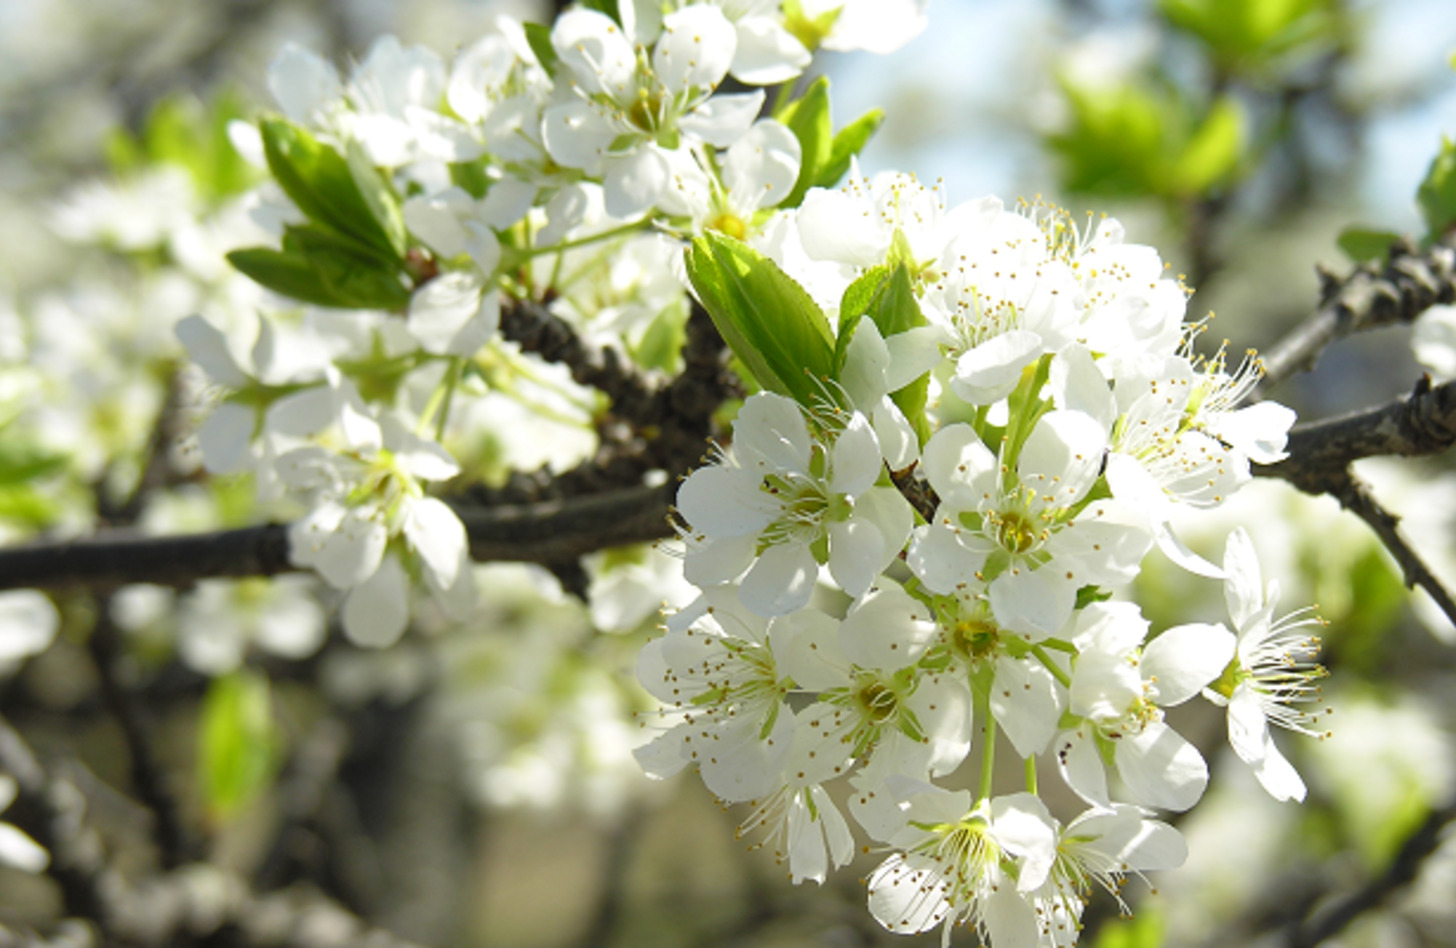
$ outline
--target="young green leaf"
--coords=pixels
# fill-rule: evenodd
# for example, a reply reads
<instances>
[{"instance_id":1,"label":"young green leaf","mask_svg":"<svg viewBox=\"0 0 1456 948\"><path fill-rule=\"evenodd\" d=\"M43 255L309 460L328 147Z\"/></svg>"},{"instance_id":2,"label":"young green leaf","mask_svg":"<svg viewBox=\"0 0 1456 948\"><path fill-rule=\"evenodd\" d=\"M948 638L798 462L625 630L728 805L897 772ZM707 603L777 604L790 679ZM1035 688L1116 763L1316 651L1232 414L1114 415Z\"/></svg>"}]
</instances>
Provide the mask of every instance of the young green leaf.
<instances>
[{"instance_id":1,"label":"young green leaf","mask_svg":"<svg viewBox=\"0 0 1456 948\"><path fill-rule=\"evenodd\" d=\"M225 820L256 799L272 780L278 756L279 737L273 720L268 678L252 671L241 670L213 681L203 702L199 727L198 768L204 801L215 818Z\"/></svg>"},{"instance_id":2,"label":"young green leaf","mask_svg":"<svg viewBox=\"0 0 1456 948\"><path fill-rule=\"evenodd\" d=\"M348 162L334 148L317 140L308 132L282 119L269 119L260 123L265 153L270 170L279 184L304 214L316 223L354 240L386 259L399 257L394 242L376 217L369 200L362 193Z\"/></svg>"},{"instance_id":3,"label":"young green leaf","mask_svg":"<svg viewBox=\"0 0 1456 948\"><path fill-rule=\"evenodd\" d=\"M883 110L873 109L852 122L834 135L827 161L819 171L814 184L820 187L834 187L849 170L852 158L859 154L885 119Z\"/></svg>"},{"instance_id":4,"label":"young green leaf","mask_svg":"<svg viewBox=\"0 0 1456 948\"><path fill-rule=\"evenodd\" d=\"M1428 230L1428 242L1438 239L1456 224L1456 144L1443 136L1442 144L1417 192L1417 200Z\"/></svg>"},{"instance_id":5,"label":"young green leaf","mask_svg":"<svg viewBox=\"0 0 1456 948\"><path fill-rule=\"evenodd\" d=\"M791 130L799 141L801 149L801 164L798 178L788 197L778 205L782 208L797 207L802 201L805 193L821 179L821 173L830 163L833 144L833 137L827 77L820 77L796 100L790 103L776 118Z\"/></svg>"},{"instance_id":6,"label":"young green leaf","mask_svg":"<svg viewBox=\"0 0 1456 948\"><path fill-rule=\"evenodd\" d=\"M343 307L347 305L330 291L307 258L265 247L238 249L227 254L228 262L239 271L264 287L282 295L304 302L327 307Z\"/></svg>"},{"instance_id":7,"label":"young green leaf","mask_svg":"<svg viewBox=\"0 0 1456 948\"><path fill-rule=\"evenodd\" d=\"M359 142L350 140L346 150L346 160L353 182L364 200L373 218L383 231L394 254L401 259L405 255L408 244L408 236L399 201L392 188L369 159Z\"/></svg>"},{"instance_id":8,"label":"young green leaf","mask_svg":"<svg viewBox=\"0 0 1456 948\"><path fill-rule=\"evenodd\" d=\"M741 242L710 231L695 239L686 256L687 271L697 293L725 340L760 385L810 406L823 398L823 381L830 378L834 370L834 342L825 316L806 291L772 261Z\"/></svg>"},{"instance_id":9,"label":"young green leaf","mask_svg":"<svg viewBox=\"0 0 1456 948\"><path fill-rule=\"evenodd\" d=\"M523 27L528 44L548 77L555 79L559 59L551 42L551 31L549 27L538 23L525 23Z\"/></svg>"},{"instance_id":10,"label":"young green leaf","mask_svg":"<svg viewBox=\"0 0 1456 948\"><path fill-rule=\"evenodd\" d=\"M1337 240L1338 248L1357 263L1374 262L1382 262L1387 259L1391 244L1400 239L1400 235L1394 232L1351 227L1341 232Z\"/></svg>"}]
</instances>

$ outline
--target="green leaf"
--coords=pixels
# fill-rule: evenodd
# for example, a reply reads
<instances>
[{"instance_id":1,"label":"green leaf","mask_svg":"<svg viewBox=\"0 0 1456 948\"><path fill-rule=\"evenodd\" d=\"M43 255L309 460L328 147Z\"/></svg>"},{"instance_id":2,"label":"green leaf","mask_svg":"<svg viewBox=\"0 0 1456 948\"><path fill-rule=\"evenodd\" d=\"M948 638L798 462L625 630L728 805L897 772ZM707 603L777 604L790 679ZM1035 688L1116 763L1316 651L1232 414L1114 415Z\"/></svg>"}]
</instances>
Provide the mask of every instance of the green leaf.
<instances>
[{"instance_id":1,"label":"green leaf","mask_svg":"<svg viewBox=\"0 0 1456 948\"><path fill-rule=\"evenodd\" d=\"M1372 262L1383 262L1387 258L1390 246L1402 236L1394 232L1351 227L1341 232L1337 240L1338 248L1357 263Z\"/></svg>"},{"instance_id":2,"label":"green leaf","mask_svg":"<svg viewBox=\"0 0 1456 948\"><path fill-rule=\"evenodd\" d=\"M61 513L62 505L55 496L55 491L49 488L43 492L28 484L0 485L0 520L37 528L46 527L56 520Z\"/></svg>"},{"instance_id":3,"label":"green leaf","mask_svg":"<svg viewBox=\"0 0 1456 948\"><path fill-rule=\"evenodd\" d=\"M869 309L891 272L891 266L882 264L868 270L851 283L842 296L838 320L839 328L835 348L835 378L839 377L842 371L848 348L860 320Z\"/></svg>"},{"instance_id":4,"label":"green leaf","mask_svg":"<svg viewBox=\"0 0 1456 948\"><path fill-rule=\"evenodd\" d=\"M385 260L398 257L393 241L372 210L369 199L361 192L349 163L334 148L317 140L308 132L281 119L269 119L259 123L269 167L278 183L304 214L313 221L378 253Z\"/></svg>"},{"instance_id":5,"label":"green leaf","mask_svg":"<svg viewBox=\"0 0 1456 948\"><path fill-rule=\"evenodd\" d=\"M620 26L622 22L617 0L580 0L580 5L585 8L590 9L608 16Z\"/></svg>"},{"instance_id":6,"label":"green leaf","mask_svg":"<svg viewBox=\"0 0 1456 948\"><path fill-rule=\"evenodd\" d=\"M478 161L453 163L449 165L451 183L463 189L477 200L484 199L491 182L485 171L486 161Z\"/></svg>"},{"instance_id":7,"label":"green leaf","mask_svg":"<svg viewBox=\"0 0 1456 948\"><path fill-rule=\"evenodd\" d=\"M831 377L834 370L834 342L825 316L806 291L772 261L741 242L710 231L695 239L686 256L687 270L694 287L721 334L758 383L765 388L793 398L804 406L813 406L824 397L823 381Z\"/></svg>"},{"instance_id":8,"label":"green leaf","mask_svg":"<svg viewBox=\"0 0 1456 948\"><path fill-rule=\"evenodd\" d=\"M410 291L401 280L400 272L395 266L382 266L378 256L360 251L355 244L321 227L304 225L286 228L283 251L305 258L327 291L339 302L332 305L348 308L396 310L409 305Z\"/></svg>"},{"instance_id":9,"label":"green leaf","mask_svg":"<svg viewBox=\"0 0 1456 948\"><path fill-rule=\"evenodd\" d=\"M342 307L346 304L334 295L324 283L307 258L264 247L238 249L227 254L227 258L232 266L259 284L282 295L304 302L327 307Z\"/></svg>"},{"instance_id":10,"label":"green leaf","mask_svg":"<svg viewBox=\"0 0 1456 948\"><path fill-rule=\"evenodd\" d=\"M820 170L814 184L820 187L834 187L849 170L852 157L859 154L882 123L884 118L884 110L874 109L859 117L834 135L827 162Z\"/></svg>"},{"instance_id":11,"label":"green leaf","mask_svg":"<svg viewBox=\"0 0 1456 948\"><path fill-rule=\"evenodd\" d=\"M1216 101L1178 158L1172 172L1174 190L1183 194L1195 195L1202 194L1232 178L1237 170L1244 149L1245 137L1244 129L1245 121L1242 109L1233 98L1226 96Z\"/></svg>"},{"instance_id":12,"label":"green leaf","mask_svg":"<svg viewBox=\"0 0 1456 948\"><path fill-rule=\"evenodd\" d=\"M1140 907L1135 917L1109 920L1101 927L1093 948L1159 948L1163 943L1165 925L1161 914L1154 908Z\"/></svg>"},{"instance_id":13,"label":"green leaf","mask_svg":"<svg viewBox=\"0 0 1456 948\"><path fill-rule=\"evenodd\" d=\"M268 678L244 669L213 681L203 701L199 726L198 764L200 785L205 803L214 817L225 820L253 801L271 782L275 772L280 740L273 719Z\"/></svg>"},{"instance_id":14,"label":"green leaf","mask_svg":"<svg viewBox=\"0 0 1456 948\"><path fill-rule=\"evenodd\" d=\"M1222 71L1259 74L1287 64L1291 55L1334 40L1340 20L1330 0L1163 0L1158 6L1170 24L1191 34L1204 44Z\"/></svg>"},{"instance_id":15,"label":"green leaf","mask_svg":"<svg viewBox=\"0 0 1456 948\"><path fill-rule=\"evenodd\" d=\"M0 486L17 485L55 473L66 468L68 456L48 451L35 444L23 442L0 440Z\"/></svg>"},{"instance_id":16,"label":"green leaf","mask_svg":"<svg viewBox=\"0 0 1456 948\"><path fill-rule=\"evenodd\" d=\"M559 59L551 42L551 31L549 27L538 23L525 23L524 28L525 36L530 47L542 67L549 77L553 80L556 76Z\"/></svg>"},{"instance_id":17,"label":"green leaf","mask_svg":"<svg viewBox=\"0 0 1456 948\"><path fill-rule=\"evenodd\" d=\"M372 163L358 142L351 140L346 147L346 160L352 179L376 223L380 226L395 256L403 259L408 246L408 234L398 198L386 180Z\"/></svg>"},{"instance_id":18,"label":"green leaf","mask_svg":"<svg viewBox=\"0 0 1456 948\"><path fill-rule=\"evenodd\" d=\"M1062 157L1064 185L1068 190L1110 196L1139 196L1162 191L1163 170L1168 152L1169 102L1134 84L1109 88L1081 87L1064 78L1063 85L1071 117L1064 130L1048 138L1047 144Z\"/></svg>"},{"instance_id":19,"label":"green leaf","mask_svg":"<svg viewBox=\"0 0 1456 948\"><path fill-rule=\"evenodd\" d=\"M1417 192L1417 200L1428 230L1428 241L1439 240L1456 222L1456 147L1449 138L1443 137L1442 144Z\"/></svg>"},{"instance_id":20,"label":"green leaf","mask_svg":"<svg viewBox=\"0 0 1456 948\"><path fill-rule=\"evenodd\" d=\"M799 141L801 149L801 167L794 187L779 207L791 208L799 205L808 189L819 181L822 173L830 163L834 137L833 133L828 92L828 79L821 76L806 89L802 96L788 105L775 117L791 130Z\"/></svg>"}]
</instances>

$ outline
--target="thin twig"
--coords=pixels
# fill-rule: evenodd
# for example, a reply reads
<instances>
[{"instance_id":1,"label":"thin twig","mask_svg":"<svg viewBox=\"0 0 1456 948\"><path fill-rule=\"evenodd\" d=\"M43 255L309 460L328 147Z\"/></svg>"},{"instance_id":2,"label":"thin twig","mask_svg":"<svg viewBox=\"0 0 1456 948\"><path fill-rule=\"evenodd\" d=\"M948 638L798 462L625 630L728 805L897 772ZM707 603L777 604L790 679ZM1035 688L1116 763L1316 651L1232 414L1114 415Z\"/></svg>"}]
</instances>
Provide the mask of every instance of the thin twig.
<instances>
[{"instance_id":1,"label":"thin twig","mask_svg":"<svg viewBox=\"0 0 1456 948\"><path fill-rule=\"evenodd\" d=\"M1380 269L1368 264L1357 268L1343 281L1322 270L1322 302L1317 311L1262 354L1266 372L1257 392L1262 394L1297 372L1312 369L1319 356L1332 342L1356 332L1387 325L1411 322L1432 305L1456 301L1456 249L1442 243L1420 252L1403 240L1391 246L1389 261Z\"/></svg>"},{"instance_id":2,"label":"thin twig","mask_svg":"<svg viewBox=\"0 0 1456 948\"><path fill-rule=\"evenodd\" d=\"M1443 829L1456 818L1456 807L1446 807L1431 812L1425 821L1406 840L1385 871L1358 890L1323 910L1316 911L1290 929L1287 942L1290 948L1312 948L1337 935L1359 916L1382 905L1395 894L1416 880L1423 863L1439 848Z\"/></svg>"},{"instance_id":3,"label":"thin twig","mask_svg":"<svg viewBox=\"0 0 1456 948\"><path fill-rule=\"evenodd\" d=\"M127 747L132 783L138 797L153 815L155 839L164 868L175 868L193 858L192 845L177 801L170 788L165 769L153 751L150 723L140 696L124 674L120 632L109 615L110 595L100 595L95 600L96 618L87 643L98 673L104 699L121 729Z\"/></svg>"}]
</instances>

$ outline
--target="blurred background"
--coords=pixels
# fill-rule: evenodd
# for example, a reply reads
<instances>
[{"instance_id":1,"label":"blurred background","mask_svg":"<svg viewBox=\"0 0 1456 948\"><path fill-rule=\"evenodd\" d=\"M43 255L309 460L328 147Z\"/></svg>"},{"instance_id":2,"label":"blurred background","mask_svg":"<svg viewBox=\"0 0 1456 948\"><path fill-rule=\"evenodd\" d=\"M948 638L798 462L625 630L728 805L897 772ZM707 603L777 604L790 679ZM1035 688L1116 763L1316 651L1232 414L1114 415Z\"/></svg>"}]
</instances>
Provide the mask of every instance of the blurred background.
<instances>
[{"instance_id":1,"label":"blurred background","mask_svg":"<svg viewBox=\"0 0 1456 948\"><path fill-rule=\"evenodd\" d=\"M642 696L632 666L655 618L623 592L617 615L594 614L546 574L504 565L481 571L491 595L471 624L425 626L387 653L361 652L318 627L290 646L291 621L268 612L230 661L196 643L264 594L237 583L215 593L230 604L209 614L204 590L125 589L100 606L61 602L61 632L42 653L11 662L0 685L0 712L40 749L74 755L91 775L113 850L146 868L145 820L115 708L90 665L96 629L105 625L159 735L159 766L211 860L245 874L261 889L306 883L364 917L419 943L509 948L916 945L935 941L886 935L864 910L861 878L879 858L871 852L823 886L791 887L770 856L733 837L743 812L721 810L695 777L651 784L630 758ZM929 30L894 55L827 54L815 67L830 76L837 123L879 106L887 121L861 158L864 171L904 170L943 184L951 204L992 192L1116 216L1195 287L1190 314L1216 313L1205 342L1265 347L1318 306L1317 264L1339 273L1384 254L1390 235L1425 233L1415 194L1446 135L1456 135L1456 6L1448 0L1024 0L931 0ZM501 14L547 23L556 11L547 3L453 0L0 0L0 360L20 337L71 336L50 355L76 373L96 375L102 350L163 334L193 298L167 281L177 265L146 236L169 198L146 170L173 163L195 177L203 205L228 197L225 119L270 108L266 66L286 41L314 49L339 64L357 60L386 32L451 57ZM1181 823L1193 854L1185 870L1124 889L1137 919L1118 922L1112 899L1094 901L1085 942L1105 948L1289 943L1289 925L1314 907L1384 875L1409 835L1456 798L1456 630L1403 592L1396 569L1361 522L1280 483L1256 482L1188 539L1215 559L1232 524L1252 524L1267 574L1282 581L1281 614L1316 602L1324 619L1332 739L1278 738L1311 787L1305 806L1273 803L1227 750L1217 708L1190 709L1173 722L1203 748L1215 772L1209 799ZM1314 419L1406 394L1422 372L1402 326L1338 342L1313 371L1271 393ZM1456 582L1456 473L1442 458L1426 463L1365 462L1361 468L1441 575ZM1456 848L1424 861L1416 881L1340 933L1340 945L1456 945ZM1221 618L1221 588L1151 561L1136 594L1156 626ZM47 880L0 868L0 925L46 926L61 903ZM0 492L0 539L65 520L64 484ZM103 460L147 437L126 414L158 394L108 400ZM170 505L144 512L159 529L187 529L191 497L181 490ZM651 598L660 565L642 553L637 599ZM136 229L84 226L105 216Z\"/></svg>"}]
</instances>

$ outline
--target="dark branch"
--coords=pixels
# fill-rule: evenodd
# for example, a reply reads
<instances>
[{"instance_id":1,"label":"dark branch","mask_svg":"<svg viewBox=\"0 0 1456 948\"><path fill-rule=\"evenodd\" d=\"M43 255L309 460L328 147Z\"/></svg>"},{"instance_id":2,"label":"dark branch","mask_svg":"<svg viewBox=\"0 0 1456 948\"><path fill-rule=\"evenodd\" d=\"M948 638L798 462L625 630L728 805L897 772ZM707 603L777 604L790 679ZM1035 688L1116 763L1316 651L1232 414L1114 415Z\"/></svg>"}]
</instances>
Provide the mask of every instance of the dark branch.
<instances>
[{"instance_id":1,"label":"dark branch","mask_svg":"<svg viewBox=\"0 0 1456 948\"><path fill-rule=\"evenodd\" d=\"M288 557L287 526L271 524L256 527L174 537L145 537L122 529L75 541L31 543L0 549L0 589L25 588L63 589L81 587L102 588L134 583L186 586L204 578L266 576L295 570ZM666 484L656 488L640 487L598 495L495 508L461 507L457 509L469 535L471 555L477 562L518 561L551 564L568 562L595 550L659 539L672 534L666 519L674 485Z\"/></svg>"},{"instance_id":2,"label":"dark branch","mask_svg":"<svg viewBox=\"0 0 1456 948\"><path fill-rule=\"evenodd\" d=\"M1440 453L1456 442L1456 382L1433 386L1428 376L1423 376L1410 396L1379 406L1316 422L1296 425L1290 434L1287 460L1255 469L1256 475L1283 478L1309 494L1336 493L1347 479L1346 470L1351 463L1362 458L1389 455L1415 457Z\"/></svg>"},{"instance_id":3,"label":"dark branch","mask_svg":"<svg viewBox=\"0 0 1456 948\"><path fill-rule=\"evenodd\" d=\"M1298 371L1312 369L1320 354L1335 340L1357 332L1387 325L1412 322L1431 305L1456 301L1456 249L1442 243L1420 252L1404 241L1392 245L1389 262L1381 269L1369 264L1358 268L1342 281L1322 271L1322 302L1318 310L1262 355L1266 373L1258 391L1265 392Z\"/></svg>"},{"instance_id":4,"label":"dark branch","mask_svg":"<svg viewBox=\"0 0 1456 948\"><path fill-rule=\"evenodd\" d=\"M1385 872L1370 881L1362 888L1305 919L1290 931L1288 941L1291 948L1312 948L1343 931L1348 925L1365 912L1379 907L1395 894L1415 880L1425 860L1438 849L1443 829L1456 817L1456 806L1432 811L1423 823L1404 843Z\"/></svg>"}]
</instances>

